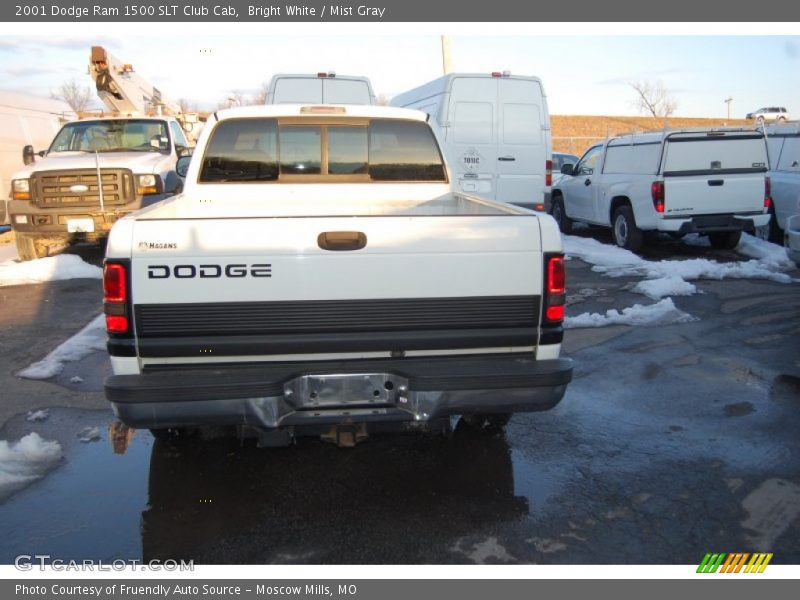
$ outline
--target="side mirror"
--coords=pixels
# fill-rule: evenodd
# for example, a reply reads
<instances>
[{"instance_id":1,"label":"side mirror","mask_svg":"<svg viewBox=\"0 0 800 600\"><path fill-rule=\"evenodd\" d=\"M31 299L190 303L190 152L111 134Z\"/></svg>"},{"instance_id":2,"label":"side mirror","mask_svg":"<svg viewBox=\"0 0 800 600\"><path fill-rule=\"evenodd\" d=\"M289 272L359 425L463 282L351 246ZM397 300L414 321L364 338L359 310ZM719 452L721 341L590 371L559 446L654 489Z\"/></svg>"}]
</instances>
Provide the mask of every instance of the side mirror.
<instances>
[{"instance_id":1,"label":"side mirror","mask_svg":"<svg viewBox=\"0 0 800 600\"><path fill-rule=\"evenodd\" d=\"M24 165L32 164L35 160L35 153L32 145L25 145L22 151L22 157Z\"/></svg>"},{"instance_id":2,"label":"side mirror","mask_svg":"<svg viewBox=\"0 0 800 600\"><path fill-rule=\"evenodd\" d=\"M47 151L43 150L36 153L36 155L40 157L44 157Z\"/></svg>"},{"instance_id":3,"label":"side mirror","mask_svg":"<svg viewBox=\"0 0 800 600\"><path fill-rule=\"evenodd\" d=\"M191 157L193 152L193 148L183 146L179 145L176 145L176 152L178 157Z\"/></svg>"},{"instance_id":4,"label":"side mirror","mask_svg":"<svg viewBox=\"0 0 800 600\"><path fill-rule=\"evenodd\" d=\"M180 177L185 178L188 172L191 160L191 156L182 156L177 161L175 170Z\"/></svg>"},{"instance_id":5,"label":"side mirror","mask_svg":"<svg viewBox=\"0 0 800 600\"><path fill-rule=\"evenodd\" d=\"M573 175L574 164L570 163L566 163L561 166L560 172L565 175Z\"/></svg>"}]
</instances>

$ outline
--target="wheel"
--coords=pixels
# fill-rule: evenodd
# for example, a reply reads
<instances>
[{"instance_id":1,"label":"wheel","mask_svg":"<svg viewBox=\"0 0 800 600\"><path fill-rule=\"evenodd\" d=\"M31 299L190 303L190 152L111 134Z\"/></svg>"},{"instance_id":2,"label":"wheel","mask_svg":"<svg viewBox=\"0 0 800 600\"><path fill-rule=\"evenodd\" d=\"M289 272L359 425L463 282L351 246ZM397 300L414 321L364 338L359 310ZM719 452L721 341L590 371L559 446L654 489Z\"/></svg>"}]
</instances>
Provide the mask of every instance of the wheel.
<instances>
[{"instance_id":1,"label":"wheel","mask_svg":"<svg viewBox=\"0 0 800 600\"><path fill-rule=\"evenodd\" d=\"M783 246L785 241L784 239L785 233L778 223L777 218L774 212L774 209L770 209L770 220L768 224L768 231L766 239L770 242L778 245Z\"/></svg>"},{"instance_id":2,"label":"wheel","mask_svg":"<svg viewBox=\"0 0 800 600\"><path fill-rule=\"evenodd\" d=\"M708 235L712 247L716 249L721 249L730 250L735 248L739 243L741 236L741 231L734 231L730 232L713 232Z\"/></svg>"},{"instance_id":3,"label":"wheel","mask_svg":"<svg viewBox=\"0 0 800 600\"><path fill-rule=\"evenodd\" d=\"M558 224L560 229L563 233L570 234L572 230L573 221L567 216L561 196L559 196L553 199L551 210L551 214Z\"/></svg>"},{"instance_id":4,"label":"wheel","mask_svg":"<svg viewBox=\"0 0 800 600\"><path fill-rule=\"evenodd\" d=\"M612 222L612 235L617 246L627 249L633 252L637 252L642 248L644 238L642 230L637 227L631 206L625 205L617 208L614 214Z\"/></svg>"},{"instance_id":5,"label":"wheel","mask_svg":"<svg viewBox=\"0 0 800 600\"><path fill-rule=\"evenodd\" d=\"M785 121L785 117L781 116L780 116L775 120L778 122L783 122Z\"/></svg>"},{"instance_id":6,"label":"wheel","mask_svg":"<svg viewBox=\"0 0 800 600\"><path fill-rule=\"evenodd\" d=\"M765 120L763 116L760 116L757 118L757 122L759 126L763 126Z\"/></svg>"}]
</instances>

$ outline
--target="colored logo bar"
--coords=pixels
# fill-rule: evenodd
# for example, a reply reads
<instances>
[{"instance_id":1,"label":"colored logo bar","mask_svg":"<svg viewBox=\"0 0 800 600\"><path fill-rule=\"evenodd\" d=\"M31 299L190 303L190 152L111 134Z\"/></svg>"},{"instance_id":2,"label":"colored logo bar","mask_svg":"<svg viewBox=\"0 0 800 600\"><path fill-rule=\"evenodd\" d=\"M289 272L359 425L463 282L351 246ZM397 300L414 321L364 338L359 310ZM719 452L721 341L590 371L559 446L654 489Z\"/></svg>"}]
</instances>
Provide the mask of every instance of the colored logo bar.
<instances>
[{"instance_id":1,"label":"colored logo bar","mask_svg":"<svg viewBox=\"0 0 800 600\"><path fill-rule=\"evenodd\" d=\"M773 553L732 553L728 554L724 553L707 553L704 557L697 569L696 573L752 573L763 573L773 556Z\"/></svg>"}]
</instances>

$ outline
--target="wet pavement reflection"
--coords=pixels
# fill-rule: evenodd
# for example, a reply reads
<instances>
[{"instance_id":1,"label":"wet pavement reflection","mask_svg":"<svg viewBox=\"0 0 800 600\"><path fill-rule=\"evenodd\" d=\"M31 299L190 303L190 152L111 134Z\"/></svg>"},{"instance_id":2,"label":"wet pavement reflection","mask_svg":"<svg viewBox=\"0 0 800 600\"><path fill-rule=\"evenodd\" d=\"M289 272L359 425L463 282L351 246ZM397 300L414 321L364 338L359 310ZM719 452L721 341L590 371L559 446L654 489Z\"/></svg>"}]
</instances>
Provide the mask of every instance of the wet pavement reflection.
<instances>
[{"instance_id":1,"label":"wet pavement reflection","mask_svg":"<svg viewBox=\"0 0 800 600\"><path fill-rule=\"evenodd\" d=\"M149 482L149 507L142 515L142 548L145 559L192 558L200 562L299 563L375 563L432 560L461 536L505 522L523 519L528 513L528 500L515 494L510 450L502 432L474 432L459 424L450 438L423 434L382 435L351 449L339 449L315 440L302 440L294 447L265 451L251 446L239 447L235 440L219 440L204 444L156 442L150 459Z\"/></svg>"}]
</instances>

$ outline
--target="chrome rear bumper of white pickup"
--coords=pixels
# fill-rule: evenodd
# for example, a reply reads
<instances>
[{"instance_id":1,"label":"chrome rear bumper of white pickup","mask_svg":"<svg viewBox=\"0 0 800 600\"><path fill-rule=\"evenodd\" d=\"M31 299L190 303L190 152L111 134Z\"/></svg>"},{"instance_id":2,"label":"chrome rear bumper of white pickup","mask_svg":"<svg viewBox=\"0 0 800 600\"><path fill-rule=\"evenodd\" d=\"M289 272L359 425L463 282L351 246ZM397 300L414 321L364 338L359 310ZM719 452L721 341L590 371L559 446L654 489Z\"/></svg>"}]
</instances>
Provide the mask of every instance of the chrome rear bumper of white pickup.
<instances>
[{"instance_id":1,"label":"chrome rear bumper of white pickup","mask_svg":"<svg viewBox=\"0 0 800 600\"><path fill-rule=\"evenodd\" d=\"M537 361L531 357L510 354L479 357L438 358L273 365L269 366L236 366L213 369L173 369L135 375L115 375L106 380L106 394L119 418L129 426L147 428L189 427L209 425L245 425L262 429L364 422L426 422L452 415L509 413L548 410L560 402L572 377L572 361L564 358Z\"/></svg>"}]
</instances>

